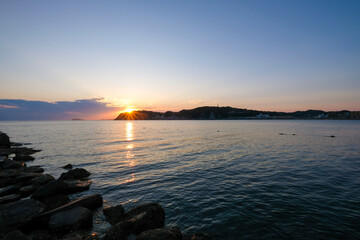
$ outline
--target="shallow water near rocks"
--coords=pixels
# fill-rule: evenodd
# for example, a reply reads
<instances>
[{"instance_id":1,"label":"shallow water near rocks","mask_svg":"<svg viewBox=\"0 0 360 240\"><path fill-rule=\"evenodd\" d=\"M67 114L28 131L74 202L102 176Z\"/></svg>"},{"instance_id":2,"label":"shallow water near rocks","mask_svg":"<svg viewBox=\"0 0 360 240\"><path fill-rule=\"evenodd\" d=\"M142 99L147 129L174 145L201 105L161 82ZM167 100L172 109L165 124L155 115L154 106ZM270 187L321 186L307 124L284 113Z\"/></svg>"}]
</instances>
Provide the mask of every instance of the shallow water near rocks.
<instances>
[{"instance_id":1,"label":"shallow water near rocks","mask_svg":"<svg viewBox=\"0 0 360 240\"><path fill-rule=\"evenodd\" d=\"M33 155L37 160L27 165L42 165L47 172L58 178L65 170L60 167L70 163L77 167L85 168L93 174L89 177L94 181L89 191L77 194L72 197L100 193L106 201L105 205L123 204L126 210L143 203L157 202L164 207L166 214L166 225L171 227L178 226L185 234L200 231L209 233L215 239L360 239L360 121L254 121L240 121L82 121L26 122L0 122L0 131L6 132L14 142L30 142L32 147L43 151ZM93 228L102 236L109 225L99 210L96 214Z\"/></svg>"}]
</instances>

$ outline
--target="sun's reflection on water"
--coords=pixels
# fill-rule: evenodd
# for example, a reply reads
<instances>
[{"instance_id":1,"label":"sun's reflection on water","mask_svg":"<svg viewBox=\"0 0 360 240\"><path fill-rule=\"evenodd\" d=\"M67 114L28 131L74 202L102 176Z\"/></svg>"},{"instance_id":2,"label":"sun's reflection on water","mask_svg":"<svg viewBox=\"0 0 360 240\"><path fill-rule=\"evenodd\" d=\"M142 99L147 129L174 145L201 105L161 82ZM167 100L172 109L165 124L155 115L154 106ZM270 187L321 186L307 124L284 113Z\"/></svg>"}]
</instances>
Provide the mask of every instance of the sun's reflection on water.
<instances>
[{"instance_id":1,"label":"sun's reflection on water","mask_svg":"<svg viewBox=\"0 0 360 240\"><path fill-rule=\"evenodd\" d=\"M131 122L127 122L126 125L126 139L128 142L128 144L126 146L126 152L125 157L128 164L127 164L129 168L131 168L135 167L135 163L133 150L134 146L132 142L133 140L133 123ZM131 178L125 180L120 183L121 184L129 183L135 181L135 175L133 172L131 175Z\"/></svg>"}]
</instances>

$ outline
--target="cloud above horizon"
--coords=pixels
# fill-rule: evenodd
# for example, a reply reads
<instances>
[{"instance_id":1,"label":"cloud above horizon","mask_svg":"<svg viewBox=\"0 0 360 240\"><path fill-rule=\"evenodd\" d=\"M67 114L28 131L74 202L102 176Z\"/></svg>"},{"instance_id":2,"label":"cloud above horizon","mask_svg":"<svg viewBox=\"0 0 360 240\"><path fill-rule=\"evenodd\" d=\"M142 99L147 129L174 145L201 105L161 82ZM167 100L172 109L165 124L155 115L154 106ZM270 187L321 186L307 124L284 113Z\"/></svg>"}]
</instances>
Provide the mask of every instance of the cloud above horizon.
<instances>
[{"instance_id":1,"label":"cloud above horizon","mask_svg":"<svg viewBox=\"0 0 360 240\"><path fill-rule=\"evenodd\" d=\"M70 120L76 118L89 120L114 119L119 111L124 110L125 106L112 106L111 103L104 101L104 98L93 98L91 99L84 99L72 101L60 101L56 102L36 101L32 101L20 99L0 99L0 120L4 121L9 120Z\"/></svg>"}]
</instances>

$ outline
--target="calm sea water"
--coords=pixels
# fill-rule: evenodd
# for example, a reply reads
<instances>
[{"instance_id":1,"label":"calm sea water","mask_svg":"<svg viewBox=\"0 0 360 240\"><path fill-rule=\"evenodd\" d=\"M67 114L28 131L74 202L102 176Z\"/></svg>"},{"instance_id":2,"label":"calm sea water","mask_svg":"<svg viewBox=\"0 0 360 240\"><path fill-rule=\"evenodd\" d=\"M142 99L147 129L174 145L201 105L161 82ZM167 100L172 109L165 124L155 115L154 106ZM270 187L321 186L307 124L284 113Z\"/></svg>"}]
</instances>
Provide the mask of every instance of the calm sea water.
<instances>
[{"instance_id":1,"label":"calm sea water","mask_svg":"<svg viewBox=\"0 0 360 240\"><path fill-rule=\"evenodd\" d=\"M0 130L9 134L12 141L32 143L32 147L43 150L33 156L37 158L31 165L41 165L50 173L57 177L64 171L59 167L71 162L76 167L83 167L92 173L91 178L93 182L90 191L74 195L74 197L99 192L106 201L105 205L123 204L127 210L140 204L154 201L160 203L166 210L166 226L178 226L184 234L200 231L207 232L215 239L360 239L360 121L75 121L63 122L0 122ZM102 235L109 226L99 209L95 217L96 222L94 229Z\"/></svg>"}]
</instances>

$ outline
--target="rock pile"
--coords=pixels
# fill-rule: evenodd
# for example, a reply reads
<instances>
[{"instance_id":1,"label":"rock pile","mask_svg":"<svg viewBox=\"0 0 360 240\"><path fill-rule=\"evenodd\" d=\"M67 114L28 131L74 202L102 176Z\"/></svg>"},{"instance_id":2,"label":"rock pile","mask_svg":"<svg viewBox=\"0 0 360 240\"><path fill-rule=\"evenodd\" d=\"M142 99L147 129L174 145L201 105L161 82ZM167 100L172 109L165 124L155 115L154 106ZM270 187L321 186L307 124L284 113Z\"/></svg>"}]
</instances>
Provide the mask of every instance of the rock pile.
<instances>
[{"instance_id":1,"label":"rock pile","mask_svg":"<svg viewBox=\"0 0 360 240\"><path fill-rule=\"evenodd\" d=\"M25 161L35 160L31 155L39 150L23 147L18 143L11 143L8 136L0 132L0 158L0 182L0 238L6 240L48 240L52 239L73 240L85 240L100 239L96 233L90 233L93 223L93 211L103 205L103 198L99 193L72 200L66 195L88 190L92 182L87 178L91 175L87 170L80 168L72 169L72 165L66 165L63 169L71 169L61 175L57 180L49 174L44 174L44 169L39 166L26 167ZM183 240L182 232L177 228L164 228L165 211L158 203L147 203L139 206L126 212L121 205L103 208L103 212L108 222L112 225L106 233L104 240L125 240L131 234L136 234L136 240ZM198 233L183 239L198 240L206 240L211 239L207 234ZM9 154L15 154L15 158L9 159Z\"/></svg>"}]
</instances>

